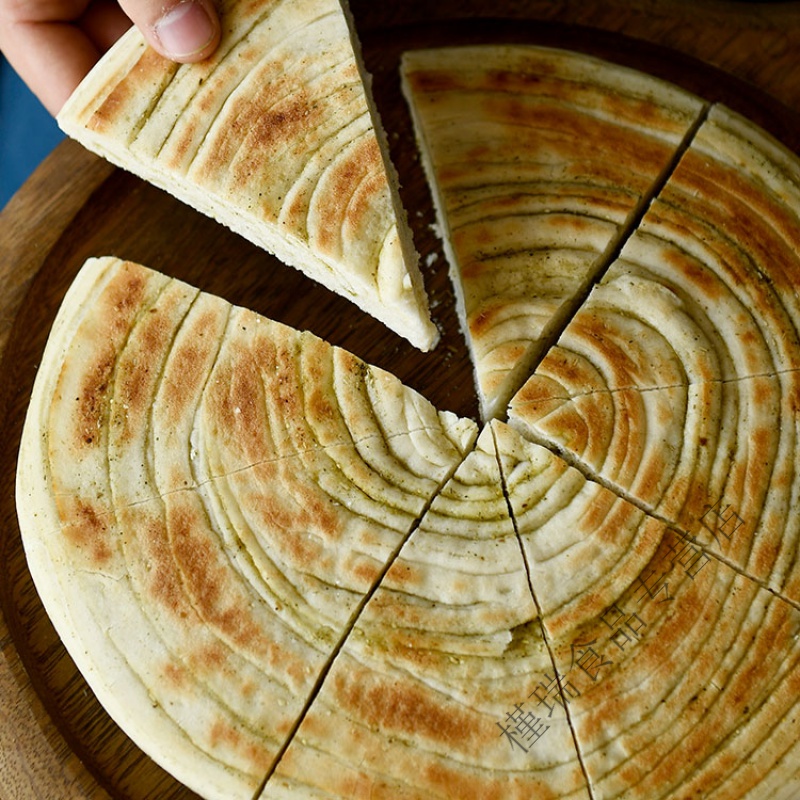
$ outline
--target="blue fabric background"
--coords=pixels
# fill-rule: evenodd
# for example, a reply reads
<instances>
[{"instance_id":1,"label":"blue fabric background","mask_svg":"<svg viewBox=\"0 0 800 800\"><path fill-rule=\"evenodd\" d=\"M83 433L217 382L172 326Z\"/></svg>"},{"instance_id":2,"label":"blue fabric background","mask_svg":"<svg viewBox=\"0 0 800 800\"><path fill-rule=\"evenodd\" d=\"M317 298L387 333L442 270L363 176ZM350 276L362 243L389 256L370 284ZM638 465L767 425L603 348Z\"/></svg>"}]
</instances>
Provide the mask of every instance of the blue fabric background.
<instances>
[{"instance_id":1,"label":"blue fabric background","mask_svg":"<svg viewBox=\"0 0 800 800\"><path fill-rule=\"evenodd\" d=\"M55 121L22 81L4 58L0 54L0 210L41 161L63 137Z\"/></svg>"}]
</instances>

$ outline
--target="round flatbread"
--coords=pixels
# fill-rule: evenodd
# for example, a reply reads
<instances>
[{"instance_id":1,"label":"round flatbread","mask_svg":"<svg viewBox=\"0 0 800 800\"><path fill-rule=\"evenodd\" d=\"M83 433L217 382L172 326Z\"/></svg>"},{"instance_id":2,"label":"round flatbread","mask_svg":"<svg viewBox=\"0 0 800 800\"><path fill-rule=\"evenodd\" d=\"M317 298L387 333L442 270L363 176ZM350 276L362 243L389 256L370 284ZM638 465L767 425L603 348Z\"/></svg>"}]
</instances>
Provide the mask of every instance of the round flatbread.
<instances>
[{"instance_id":1,"label":"round flatbread","mask_svg":"<svg viewBox=\"0 0 800 800\"><path fill-rule=\"evenodd\" d=\"M62 304L39 369L20 447L17 495L20 525L32 575L55 626L98 697L127 733L177 778L208 798L348 797L727 798L794 798L800 791L800 619L798 417L800 396L800 164L796 156L739 116L642 75L579 54L513 46L409 54L403 76L414 114L479 378L485 427L438 410L390 375L341 350L139 265L108 258L87 261ZM320 3L277 3L255 20L238 7L221 60L207 73L155 65L152 54L137 51L88 125L125 139L126 154L154 150L192 180L215 173L228 193L260 156L253 135L228 117L228 103L244 115L251 98L286 90L293 78L344 99L325 59L303 60L314 29L347 51L342 63L364 96L338 4L320 30L302 16ZM263 47L268 25L297 20L297 39L277 44L237 82L230 57ZM312 129L296 126L275 152L316 163ZM158 77L158 88L126 96L128 75ZM288 94L275 98L275 122L289 125ZM286 75L262 85L255 76L277 76L276 52L289 57ZM302 183L292 183L293 204L307 202ZM391 230L397 215L387 204L379 214ZM337 165L314 185L335 186Z\"/></svg>"}]
</instances>

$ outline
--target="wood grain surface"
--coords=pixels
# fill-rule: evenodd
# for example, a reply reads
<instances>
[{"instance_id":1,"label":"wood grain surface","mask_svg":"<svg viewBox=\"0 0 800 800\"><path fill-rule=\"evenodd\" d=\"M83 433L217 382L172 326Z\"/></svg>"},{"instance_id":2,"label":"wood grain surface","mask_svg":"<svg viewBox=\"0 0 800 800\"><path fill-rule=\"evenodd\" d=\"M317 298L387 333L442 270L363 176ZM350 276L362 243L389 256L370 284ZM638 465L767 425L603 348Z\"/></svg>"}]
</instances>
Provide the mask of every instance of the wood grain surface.
<instances>
[{"instance_id":1,"label":"wood grain surface","mask_svg":"<svg viewBox=\"0 0 800 800\"><path fill-rule=\"evenodd\" d=\"M26 567L17 525L13 489L19 436L38 359L61 297L86 256L111 254L137 260L292 325L306 328L397 374L440 407L476 416L471 369L452 309L452 298L440 247L431 229L432 213L397 82L397 59L404 48L471 41L530 41L594 53L666 78L710 99L728 103L800 153L800 125L793 109L800 108L800 4L665 0L448 1L407 0L394 4L352 0L351 6L374 80L376 99L391 142L436 318L443 332L443 342L432 355L422 355L387 330L221 227L67 141L58 147L0 214L0 421L0 558L4 568L0 593L0 800L27 798L188 798L193 796L144 756L102 711L64 651L39 602Z\"/></svg>"}]
</instances>

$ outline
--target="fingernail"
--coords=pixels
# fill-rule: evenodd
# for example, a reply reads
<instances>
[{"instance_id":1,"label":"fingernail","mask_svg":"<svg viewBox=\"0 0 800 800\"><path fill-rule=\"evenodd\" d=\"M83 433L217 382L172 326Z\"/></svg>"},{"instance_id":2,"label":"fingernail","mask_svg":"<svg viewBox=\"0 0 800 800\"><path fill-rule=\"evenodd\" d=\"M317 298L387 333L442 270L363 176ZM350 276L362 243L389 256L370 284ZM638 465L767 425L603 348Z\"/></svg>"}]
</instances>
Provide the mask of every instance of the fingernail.
<instances>
[{"instance_id":1,"label":"fingernail","mask_svg":"<svg viewBox=\"0 0 800 800\"><path fill-rule=\"evenodd\" d=\"M202 51L209 45L216 35L216 28L203 6L190 0L185 0L172 8L154 26L155 33L166 55L176 59L188 58Z\"/></svg>"}]
</instances>

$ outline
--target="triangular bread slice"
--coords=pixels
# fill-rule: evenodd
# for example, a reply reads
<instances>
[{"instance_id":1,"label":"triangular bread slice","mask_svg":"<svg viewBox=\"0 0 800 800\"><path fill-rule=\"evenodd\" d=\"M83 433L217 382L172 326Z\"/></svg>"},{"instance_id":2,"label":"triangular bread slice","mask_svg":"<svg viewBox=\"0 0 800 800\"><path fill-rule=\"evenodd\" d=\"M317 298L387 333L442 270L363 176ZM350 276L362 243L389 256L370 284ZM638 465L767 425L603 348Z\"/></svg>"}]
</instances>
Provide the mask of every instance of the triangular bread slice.
<instances>
[{"instance_id":1,"label":"triangular bread slice","mask_svg":"<svg viewBox=\"0 0 800 800\"><path fill-rule=\"evenodd\" d=\"M512 403L508 420L521 430L559 450L737 567L794 602L800 601L800 572L795 555L800 537L800 522L792 511L800 494L798 401L800 385L800 161L765 132L724 107L716 105L633 236Z\"/></svg>"},{"instance_id":2,"label":"triangular bread slice","mask_svg":"<svg viewBox=\"0 0 800 800\"><path fill-rule=\"evenodd\" d=\"M507 402L551 337L559 330L655 191L704 109L704 103L683 90L652 77L583 54L524 45L487 45L406 52L402 62L403 88L410 105L423 164L430 183L444 249L449 261L463 329L474 360L477 387L484 417L502 416Z\"/></svg>"},{"instance_id":3,"label":"triangular bread slice","mask_svg":"<svg viewBox=\"0 0 800 800\"><path fill-rule=\"evenodd\" d=\"M31 573L47 611L73 659L108 712L141 748L181 781L208 798L252 798L300 714L318 676L360 605L438 490L474 444L476 424L437 410L394 378L309 334L295 331L146 268L110 257L86 262L63 301L39 368L21 442L17 489L20 528Z\"/></svg>"},{"instance_id":4,"label":"triangular bread slice","mask_svg":"<svg viewBox=\"0 0 800 800\"><path fill-rule=\"evenodd\" d=\"M689 797L752 798L797 796L800 786L800 737L798 731L800 664L800 611L684 535L571 469L574 490L565 496L546 496L548 461L541 458L541 449L499 429L497 441L504 440L506 489L524 550L562 692L563 705L553 712L559 718L568 715L595 800Z\"/></svg>"},{"instance_id":5,"label":"triangular bread slice","mask_svg":"<svg viewBox=\"0 0 800 800\"><path fill-rule=\"evenodd\" d=\"M334 661L313 704L265 788L262 798L319 797L487 798L590 797L569 724L564 715L552 716L530 696L533 689L553 668L502 485L499 463L490 427L483 430L476 446L435 500L381 582ZM558 684L553 681L551 699L558 696ZM561 473L552 470L556 485Z\"/></svg>"},{"instance_id":6,"label":"triangular bread slice","mask_svg":"<svg viewBox=\"0 0 800 800\"><path fill-rule=\"evenodd\" d=\"M361 62L357 39L340 0L225 2L219 4L224 36L216 53L203 63L179 65L166 60L147 47L141 34L134 28L117 43L84 80L57 116L64 131L93 151L178 197L345 297L424 351L433 348L439 333L430 318L417 256L397 189L397 179Z\"/></svg>"}]
</instances>

